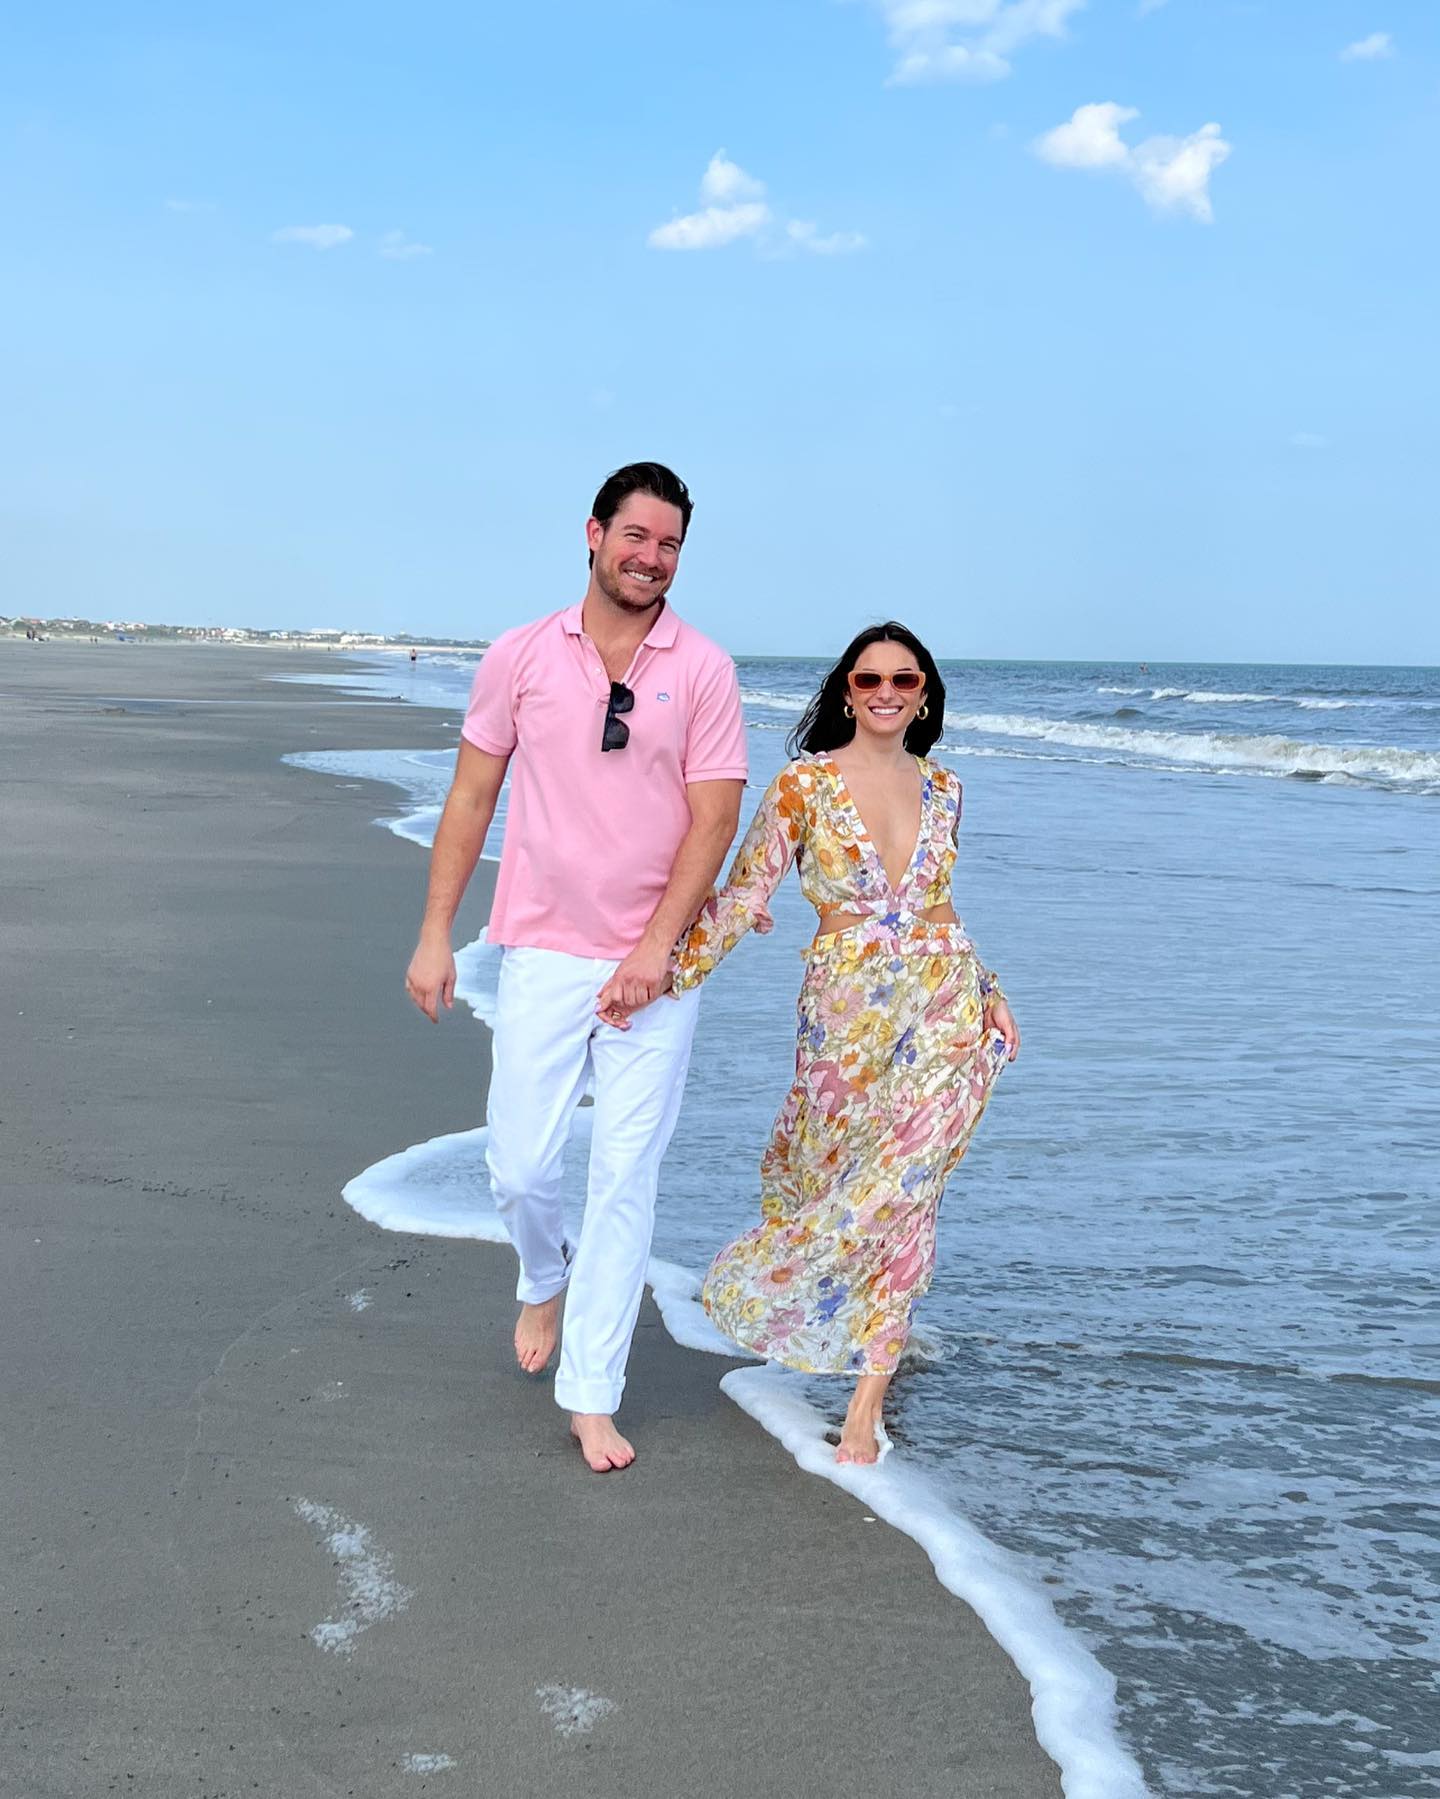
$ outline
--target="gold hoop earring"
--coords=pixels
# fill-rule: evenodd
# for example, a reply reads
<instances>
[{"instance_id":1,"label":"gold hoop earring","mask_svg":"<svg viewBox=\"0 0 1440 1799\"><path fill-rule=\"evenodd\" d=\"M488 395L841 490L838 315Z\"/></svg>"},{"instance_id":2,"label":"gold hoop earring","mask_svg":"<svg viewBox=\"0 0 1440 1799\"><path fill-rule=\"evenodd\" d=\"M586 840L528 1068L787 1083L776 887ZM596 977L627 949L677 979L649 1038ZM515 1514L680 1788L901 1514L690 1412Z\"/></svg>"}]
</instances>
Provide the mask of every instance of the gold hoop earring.
<instances>
[{"instance_id":1,"label":"gold hoop earring","mask_svg":"<svg viewBox=\"0 0 1440 1799\"><path fill-rule=\"evenodd\" d=\"M918 709L916 715L916 719L923 720L928 718L929 713L928 702L924 702Z\"/></svg>"},{"instance_id":2,"label":"gold hoop earring","mask_svg":"<svg viewBox=\"0 0 1440 1799\"><path fill-rule=\"evenodd\" d=\"M852 719L856 716L853 706L847 701L843 707L844 714L847 718Z\"/></svg>"}]
</instances>

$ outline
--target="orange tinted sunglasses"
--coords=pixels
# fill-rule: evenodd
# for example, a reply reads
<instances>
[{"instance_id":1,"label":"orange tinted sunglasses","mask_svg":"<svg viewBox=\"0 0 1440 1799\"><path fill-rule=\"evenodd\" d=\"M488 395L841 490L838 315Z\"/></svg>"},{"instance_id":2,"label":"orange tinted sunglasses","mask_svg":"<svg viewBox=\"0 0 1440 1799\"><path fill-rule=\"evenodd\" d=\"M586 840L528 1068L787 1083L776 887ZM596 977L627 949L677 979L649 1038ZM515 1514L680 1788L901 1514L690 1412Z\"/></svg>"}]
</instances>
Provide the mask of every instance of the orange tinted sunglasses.
<instances>
[{"instance_id":1,"label":"orange tinted sunglasses","mask_svg":"<svg viewBox=\"0 0 1440 1799\"><path fill-rule=\"evenodd\" d=\"M924 678L917 670L901 670L888 677L872 671L853 671L849 676L850 683L858 692L872 692L878 690L884 680L888 679L892 687L898 692L915 692L922 686Z\"/></svg>"}]
</instances>

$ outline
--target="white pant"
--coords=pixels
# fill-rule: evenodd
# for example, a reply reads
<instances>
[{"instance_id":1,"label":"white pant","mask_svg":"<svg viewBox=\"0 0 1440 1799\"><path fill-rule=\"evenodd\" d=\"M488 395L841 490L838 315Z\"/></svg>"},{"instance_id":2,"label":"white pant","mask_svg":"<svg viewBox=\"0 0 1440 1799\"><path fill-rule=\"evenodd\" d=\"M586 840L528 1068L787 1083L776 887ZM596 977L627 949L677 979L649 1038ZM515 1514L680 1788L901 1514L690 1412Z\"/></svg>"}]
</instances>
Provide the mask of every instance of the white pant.
<instances>
[{"instance_id":1,"label":"white pant","mask_svg":"<svg viewBox=\"0 0 1440 1799\"><path fill-rule=\"evenodd\" d=\"M517 1298L539 1304L568 1288L555 1399L567 1411L610 1414L618 1409L649 1256L660 1164L678 1118L698 1009L698 991L660 999L633 1015L628 1032L602 1023L595 1014L597 995L619 963L533 948L507 948L500 971L488 1107L488 1165L495 1205L521 1260ZM567 1135L591 1070L594 1076L594 1110L587 1197L578 1245L565 1235L561 1173Z\"/></svg>"}]
</instances>

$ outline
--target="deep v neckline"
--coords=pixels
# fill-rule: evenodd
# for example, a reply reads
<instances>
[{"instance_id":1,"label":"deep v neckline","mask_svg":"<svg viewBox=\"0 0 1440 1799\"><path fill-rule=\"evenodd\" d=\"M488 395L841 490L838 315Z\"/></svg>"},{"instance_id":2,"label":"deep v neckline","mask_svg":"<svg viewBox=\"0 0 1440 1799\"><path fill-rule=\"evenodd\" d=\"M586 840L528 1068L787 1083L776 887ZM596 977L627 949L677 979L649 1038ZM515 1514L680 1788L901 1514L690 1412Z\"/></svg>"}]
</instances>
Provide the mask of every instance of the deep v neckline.
<instances>
[{"instance_id":1,"label":"deep v neckline","mask_svg":"<svg viewBox=\"0 0 1440 1799\"><path fill-rule=\"evenodd\" d=\"M873 863L893 897L899 899L901 890L907 883L922 850L925 835L926 817L931 781L926 758L917 756L913 758L919 766L921 781L920 805L915 842L898 884L892 881L851 791L841 766L831 754L826 759L833 773L840 799L850 812L859 838L869 852Z\"/></svg>"}]
</instances>

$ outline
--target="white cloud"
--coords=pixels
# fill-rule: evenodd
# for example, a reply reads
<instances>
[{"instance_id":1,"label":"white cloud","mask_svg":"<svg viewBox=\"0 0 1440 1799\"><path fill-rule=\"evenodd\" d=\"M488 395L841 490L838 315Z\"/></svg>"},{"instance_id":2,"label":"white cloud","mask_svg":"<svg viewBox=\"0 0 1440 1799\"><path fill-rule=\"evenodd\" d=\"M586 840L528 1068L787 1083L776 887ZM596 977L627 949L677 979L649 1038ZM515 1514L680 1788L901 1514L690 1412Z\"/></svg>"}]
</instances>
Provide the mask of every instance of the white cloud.
<instances>
[{"instance_id":1,"label":"white cloud","mask_svg":"<svg viewBox=\"0 0 1440 1799\"><path fill-rule=\"evenodd\" d=\"M648 239L649 247L665 250L702 250L722 247L743 238L757 236L771 221L770 209L764 201L765 184L749 175L721 149L712 156L700 182L701 209L690 214L679 216L652 230Z\"/></svg>"},{"instance_id":2,"label":"white cloud","mask_svg":"<svg viewBox=\"0 0 1440 1799\"><path fill-rule=\"evenodd\" d=\"M1143 18L1159 10L1167 4L1167 0L1139 0L1137 11L1138 16Z\"/></svg>"},{"instance_id":3,"label":"white cloud","mask_svg":"<svg viewBox=\"0 0 1440 1799\"><path fill-rule=\"evenodd\" d=\"M777 218L766 198L766 186L719 150L710 160L700 182L701 208L655 227L646 239L650 247L661 250L682 251L717 249L748 238L773 255L778 242L782 250L803 249L819 255L845 254L865 247L865 239L857 232L837 232L822 236L815 222Z\"/></svg>"},{"instance_id":4,"label":"white cloud","mask_svg":"<svg viewBox=\"0 0 1440 1799\"><path fill-rule=\"evenodd\" d=\"M205 214L214 213L217 209L215 202L190 200L170 197L164 203L166 210L179 214Z\"/></svg>"},{"instance_id":5,"label":"white cloud","mask_svg":"<svg viewBox=\"0 0 1440 1799\"><path fill-rule=\"evenodd\" d=\"M384 233L379 242L379 254L385 259L401 261L415 260L433 254L432 246L408 239L403 231L394 230Z\"/></svg>"},{"instance_id":6,"label":"white cloud","mask_svg":"<svg viewBox=\"0 0 1440 1799\"><path fill-rule=\"evenodd\" d=\"M1002 55L1008 55L1036 38L1045 37L1059 39L1064 37L1066 23L1070 15L1084 8L1085 0L1010 0L997 8L986 36L986 46Z\"/></svg>"},{"instance_id":7,"label":"white cloud","mask_svg":"<svg viewBox=\"0 0 1440 1799\"><path fill-rule=\"evenodd\" d=\"M1035 141L1034 150L1044 160L1058 167L1091 169L1125 165L1132 153L1119 134L1119 126L1139 117L1138 109L1108 102L1083 105L1077 108L1070 121L1051 130Z\"/></svg>"},{"instance_id":8,"label":"white cloud","mask_svg":"<svg viewBox=\"0 0 1440 1799\"><path fill-rule=\"evenodd\" d=\"M1155 136L1138 145L1132 155L1134 178L1143 197L1157 211L1183 211L1204 223L1214 222L1209 190L1210 175L1230 156L1232 147L1222 136L1219 124L1208 123L1185 138Z\"/></svg>"},{"instance_id":9,"label":"white cloud","mask_svg":"<svg viewBox=\"0 0 1440 1799\"><path fill-rule=\"evenodd\" d=\"M898 58L890 79L892 85L915 85L956 81L988 82L1005 78L1011 73L1011 66L1007 60L992 51L961 45L941 43L929 48L912 50Z\"/></svg>"},{"instance_id":10,"label":"white cloud","mask_svg":"<svg viewBox=\"0 0 1440 1799\"><path fill-rule=\"evenodd\" d=\"M1116 171L1131 181L1155 212L1183 212L1205 224L1214 221L1208 185L1212 174L1230 155L1233 147L1223 138L1219 124L1209 123L1187 137L1153 136L1131 147L1120 135L1120 127L1139 117L1138 110L1109 102L1079 106L1069 121L1036 139L1032 147L1043 160L1058 168Z\"/></svg>"},{"instance_id":11,"label":"white cloud","mask_svg":"<svg viewBox=\"0 0 1440 1799\"><path fill-rule=\"evenodd\" d=\"M1063 38L1067 19L1085 5L1085 0L871 0L884 22L897 59L889 78L891 86L949 82L986 82L1002 79L1011 73L1010 55L1039 37Z\"/></svg>"},{"instance_id":12,"label":"white cloud","mask_svg":"<svg viewBox=\"0 0 1440 1799\"><path fill-rule=\"evenodd\" d=\"M1329 439L1322 435L1304 431L1300 431L1292 434L1289 440L1290 446L1304 450L1319 450L1329 447Z\"/></svg>"},{"instance_id":13,"label":"white cloud","mask_svg":"<svg viewBox=\"0 0 1440 1799\"><path fill-rule=\"evenodd\" d=\"M647 242L653 248L667 250L698 250L722 247L743 238L756 236L771 220L770 209L762 203L746 203L730 207L711 206L695 213L678 217L651 231Z\"/></svg>"},{"instance_id":14,"label":"white cloud","mask_svg":"<svg viewBox=\"0 0 1440 1799\"><path fill-rule=\"evenodd\" d=\"M272 233L272 241L277 244L297 243L319 250L329 250L349 242L354 236L353 230L348 226L337 224L324 224L311 226L292 226L283 228Z\"/></svg>"},{"instance_id":15,"label":"white cloud","mask_svg":"<svg viewBox=\"0 0 1440 1799\"><path fill-rule=\"evenodd\" d=\"M821 236L814 222L794 220L787 225L787 234L790 240L804 250L820 255L853 254L866 247L867 241L863 234L856 232L837 232Z\"/></svg>"},{"instance_id":16,"label":"white cloud","mask_svg":"<svg viewBox=\"0 0 1440 1799\"><path fill-rule=\"evenodd\" d=\"M1350 44L1340 52L1340 60L1348 62L1378 60L1393 57L1395 50L1392 35L1387 32L1376 32L1363 39Z\"/></svg>"},{"instance_id":17,"label":"white cloud","mask_svg":"<svg viewBox=\"0 0 1440 1799\"><path fill-rule=\"evenodd\" d=\"M749 175L721 149L713 155L701 180L700 197L707 205L725 207L739 203L761 201L765 194L765 184Z\"/></svg>"}]
</instances>

